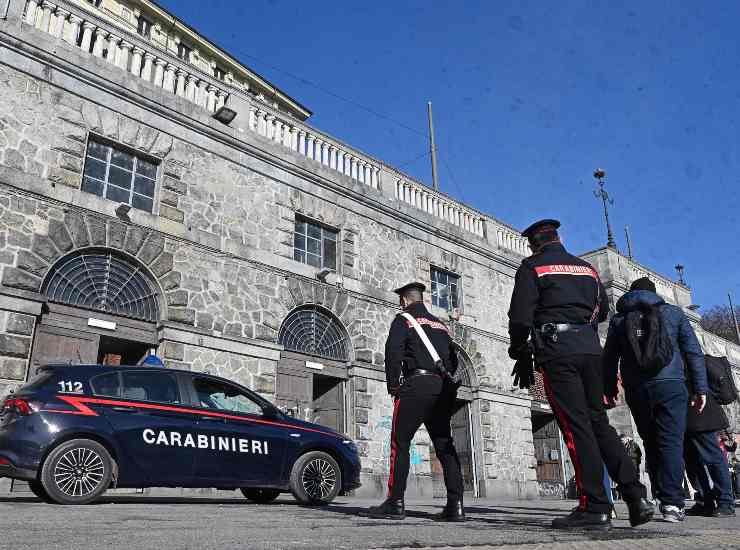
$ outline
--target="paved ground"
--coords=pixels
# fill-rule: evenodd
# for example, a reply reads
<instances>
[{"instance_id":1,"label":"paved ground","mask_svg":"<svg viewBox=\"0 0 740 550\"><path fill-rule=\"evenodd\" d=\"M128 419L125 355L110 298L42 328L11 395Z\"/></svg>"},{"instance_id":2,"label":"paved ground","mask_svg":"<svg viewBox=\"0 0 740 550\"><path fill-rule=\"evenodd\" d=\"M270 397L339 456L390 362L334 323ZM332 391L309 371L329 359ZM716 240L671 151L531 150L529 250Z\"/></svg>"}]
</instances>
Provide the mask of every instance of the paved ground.
<instances>
[{"instance_id":1,"label":"paved ground","mask_svg":"<svg viewBox=\"0 0 740 550\"><path fill-rule=\"evenodd\" d=\"M238 499L112 497L91 506L66 507L43 504L29 496L0 498L0 548L4 550L45 549L122 549L129 550L176 549L320 549L397 549L450 548L460 549L515 548L558 550L575 549L668 549L679 548L702 549L740 548L740 519L689 518L681 525L657 522L632 530L626 520L618 520L610 533L599 535L554 532L547 527L551 519L574 504L570 501L473 501L468 508L470 522L452 525L432 522L429 517L441 503L435 500L409 502L407 506L412 516L403 521L375 521L357 517L356 512L371 502L350 498L340 498L329 507L320 509L300 507L288 495L271 505L257 505ZM618 512L626 518L626 509L619 503Z\"/></svg>"}]
</instances>

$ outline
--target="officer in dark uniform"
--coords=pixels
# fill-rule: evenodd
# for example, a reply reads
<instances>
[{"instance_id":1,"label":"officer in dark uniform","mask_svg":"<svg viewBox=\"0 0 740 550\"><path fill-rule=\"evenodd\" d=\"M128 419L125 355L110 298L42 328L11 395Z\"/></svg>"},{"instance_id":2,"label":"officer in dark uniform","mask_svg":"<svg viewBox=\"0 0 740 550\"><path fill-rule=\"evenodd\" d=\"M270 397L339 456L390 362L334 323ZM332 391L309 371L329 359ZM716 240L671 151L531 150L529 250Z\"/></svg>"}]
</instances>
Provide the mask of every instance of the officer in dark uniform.
<instances>
[{"instance_id":1,"label":"officer in dark uniform","mask_svg":"<svg viewBox=\"0 0 740 550\"><path fill-rule=\"evenodd\" d=\"M420 324L440 358L441 362L436 364L410 321L400 314L392 322L385 348L385 367L388 392L394 400L391 439L390 468L387 499L381 504L361 513L365 517L388 519L405 519L404 496L409 469L411 441L419 427L424 424L434 445L435 452L442 465L447 493L447 503L442 512L433 517L439 521L464 521L463 498L463 483L459 459L452 440L450 423L455 402L457 386L452 379L458 365L455 345L447 327L437 318L429 313L423 303L424 284L415 282L396 289L404 313L408 313Z\"/></svg>"},{"instance_id":2,"label":"officer in dark uniform","mask_svg":"<svg viewBox=\"0 0 740 550\"><path fill-rule=\"evenodd\" d=\"M533 254L524 260L517 272L509 313L510 356L517 361L514 370L515 382L524 388L534 382L532 350L538 369L542 372L546 393L566 442L575 469L576 479L581 495L579 506L569 515L552 521L553 528L580 528L606 530L611 527L610 512L611 506L604 489L602 463L606 465L610 476L617 484L629 509L630 522L633 527L651 520L654 508L645 498L645 489L615 430L610 425L603 404L603 387L598 323L607 319L609 308L608 299L597 272L589 263L568 253L560 241L557 230L560 224L557 220L548 219L536 222L522 233L529 241Z\"/></svg>"}]
</instances>

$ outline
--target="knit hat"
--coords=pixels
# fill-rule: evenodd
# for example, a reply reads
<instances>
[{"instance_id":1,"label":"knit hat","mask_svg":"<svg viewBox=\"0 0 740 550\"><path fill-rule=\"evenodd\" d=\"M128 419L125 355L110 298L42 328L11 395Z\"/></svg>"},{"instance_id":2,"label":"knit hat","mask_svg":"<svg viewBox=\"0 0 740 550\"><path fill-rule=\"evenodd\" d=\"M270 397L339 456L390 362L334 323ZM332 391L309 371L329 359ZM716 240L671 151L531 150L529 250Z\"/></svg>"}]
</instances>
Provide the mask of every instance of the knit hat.
<instances>
[{"instance_id":1,"label":"knit hat","mask_svg":"<svg viewBox=\"0 0 740 550\"><path fill-rule=\"evenodd\" d=\"M656 287L654 283L647 277L642 277L632 282L630 287L630 291L635 290L647 290L656 293Z\"/></svg>"}]
</instances>

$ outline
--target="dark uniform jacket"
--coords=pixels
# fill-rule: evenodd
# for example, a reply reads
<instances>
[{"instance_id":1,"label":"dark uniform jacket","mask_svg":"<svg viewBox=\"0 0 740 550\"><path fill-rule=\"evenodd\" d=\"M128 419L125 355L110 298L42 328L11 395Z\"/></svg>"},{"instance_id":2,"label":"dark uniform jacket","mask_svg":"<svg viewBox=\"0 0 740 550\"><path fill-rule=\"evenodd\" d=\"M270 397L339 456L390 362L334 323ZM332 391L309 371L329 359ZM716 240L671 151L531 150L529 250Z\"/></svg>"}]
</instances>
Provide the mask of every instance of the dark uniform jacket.
<instances>
[{"instance_id":1,"label":"dark uniform jacket","mask_svg":"<svg viewBox=\"0 0 740 550\"><path fill-rule=\"evenodd\" d=\"M385 367L388 392L393 395L397 394L402 382L402 377L407 379L414 370L419 369L433 371L437 370L429 353L415 330L400 313L394 320L391 325L385 349ZM438 318L430 314L422 302L416 302L406 307L405 312L410 313L421 325L440 357L447 371L452 375L456 372L458 364L455 346L448 329Z\"/></svg>"},{"instance_id":2,"label":"dark uniform jacket","mask_svg":"<svg viewBox=\"0 0 740 550\"><path fill-rule=\"evenodd\" d=\"M523 260L517 272L509 313L509 330L512 348L516 349L525 343L532 328L538 328L547 323L568 323L581 326L576 330L558 333L556 343L545 339L535 352L536 361L540 364L556 358L576 354L601 355L601 348L597 330L598 323L606 320L609 311L607 295L596 271L589 263L568 253L561 243L551 243L546 245L537 253Z\"/></svg>"}]
</instances>

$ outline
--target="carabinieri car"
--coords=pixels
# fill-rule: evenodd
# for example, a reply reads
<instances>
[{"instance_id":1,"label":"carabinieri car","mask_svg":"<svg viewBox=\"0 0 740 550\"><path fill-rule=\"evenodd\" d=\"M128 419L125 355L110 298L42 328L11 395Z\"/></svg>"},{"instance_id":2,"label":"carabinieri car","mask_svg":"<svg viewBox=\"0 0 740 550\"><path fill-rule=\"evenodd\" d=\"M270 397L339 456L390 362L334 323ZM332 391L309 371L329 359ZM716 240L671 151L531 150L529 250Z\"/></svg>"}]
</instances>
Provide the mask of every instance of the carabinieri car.
<instances>
[{"instance_id":1,"label":"carabinieri car","mask_svg":"<svg viewBox=\"0 0 740 550\"><path fill-rule=\"evenodd\" d=\"M36 377L5 400L0 415L0 476L28 481L33 492L44 501L65 504L86 504L94 501L109 488L178 487L240 489L249 500L268 503L289 490L303 504L326 504L343 492L359 487L360 463L354 441L327 428L290 417L254 392L230 381L207 374L153 367L128 367L92 365L51 365L39 368Z\"/></svg>"}]
</instances>

